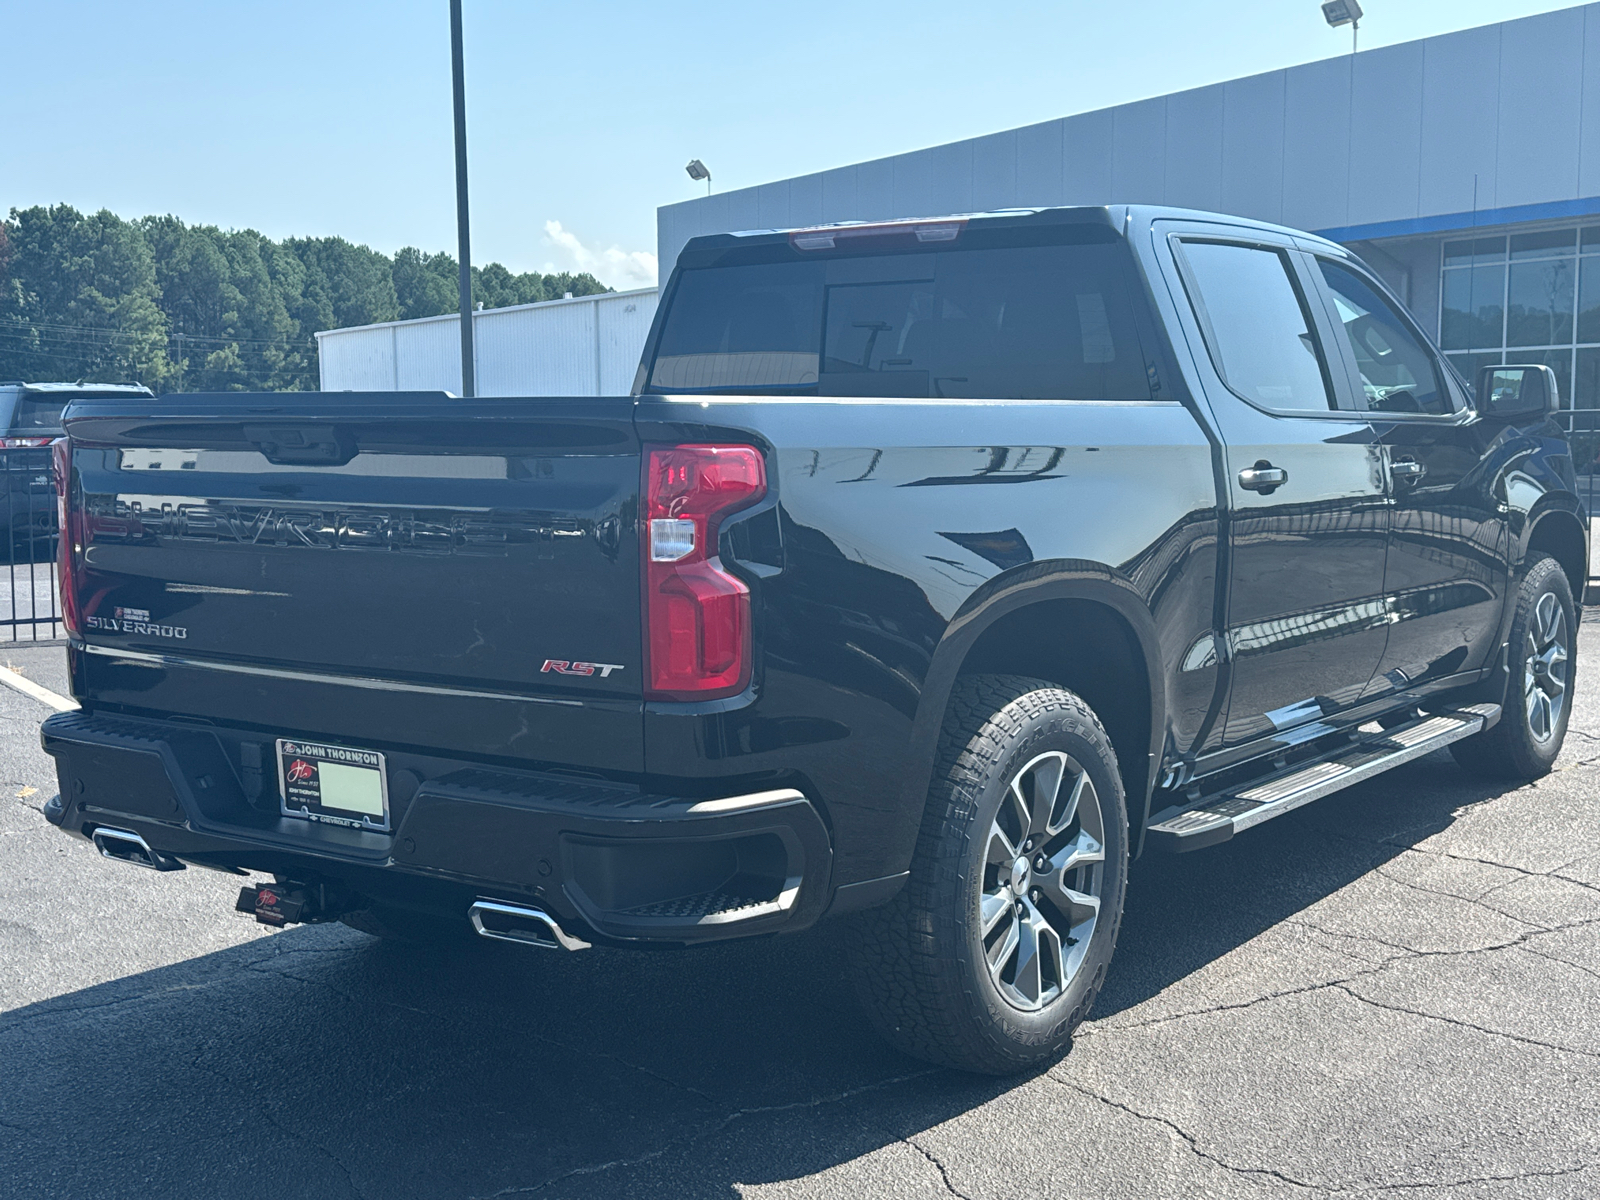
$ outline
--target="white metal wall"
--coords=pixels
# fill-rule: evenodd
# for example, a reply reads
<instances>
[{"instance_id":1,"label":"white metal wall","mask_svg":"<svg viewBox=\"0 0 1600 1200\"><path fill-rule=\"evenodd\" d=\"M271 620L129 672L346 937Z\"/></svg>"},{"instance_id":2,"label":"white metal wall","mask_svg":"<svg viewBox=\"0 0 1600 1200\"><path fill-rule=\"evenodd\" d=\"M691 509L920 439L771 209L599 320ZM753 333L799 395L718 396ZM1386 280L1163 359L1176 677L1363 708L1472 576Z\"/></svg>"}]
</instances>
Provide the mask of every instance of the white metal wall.
<instances>
[{"instance_id":1,"label":"white metal wall","mask_svg":"<svg viewBox=\"0 0 1600 1200\"><path fill-rule=\"evenodd\" d=\"M476 312L474 316L475 374L479 396L616 395L629 393L658 300L656 288ZM460 395L460 326L455 314L437 317L318 332L321 387L324 391L444 390Z\"/></svg>"},{"instance_id":2,"label":"white metal wall","mask_svg":"<svg viewBox=\"0 0 1600 1200\"><path fill-rule=\"evenodd\" d=\"M718 232L1054 205L1163 204L1227 212L1323 233L1340 241L1420 234L1436 229L1573 217L1599 211L1600 185L1600 4L1591 4L1346 56L663 207L658 210L658 255L664 278L688 238Z\"/></svg>"}]
</instances>

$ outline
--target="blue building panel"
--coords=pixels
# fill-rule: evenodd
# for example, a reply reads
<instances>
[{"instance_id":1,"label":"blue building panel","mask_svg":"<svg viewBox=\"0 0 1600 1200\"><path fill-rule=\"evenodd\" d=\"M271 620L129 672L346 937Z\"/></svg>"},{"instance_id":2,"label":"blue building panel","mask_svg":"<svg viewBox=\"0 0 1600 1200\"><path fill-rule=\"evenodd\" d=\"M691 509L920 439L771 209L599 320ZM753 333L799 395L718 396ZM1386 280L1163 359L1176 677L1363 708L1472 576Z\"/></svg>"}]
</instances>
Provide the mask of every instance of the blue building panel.
<instances>
[{"instance_id":1,"label":"blue building panel","mask_svg":"<svg viewBox=\"0 0 1600 1200\"><path fill-rule=\"evenodd\" d=\"M788 222L792 226L812 225L821 223L824 219L824 187L822 173L798 177L790 181Z\"/></svg>"},{"instance_id":2,"label":"blue building panel","mask_svg":"<svg viewBox=\"0 0 1600 1200\"><path fill-rule=\"evenodd\" d=\"M893 213L898 216L928 215L934 187L935 158L931 150L921 150L897 156L889 160L893 168Z\"/></svg>"},{"instance_id":3,"label":"blue building panel","mask_svg":"<svg viewBox=\"0 0 1600 1200\"><path fill-rule=\"evenodd\" d=\"M1584 196L1600 196L1600 4L1585 9L1584 74L1580 115L1580 143L1579 147L1580 193Z\"/></svg>"},{"instance_id":4,"label":"blue building panel","mask_svg":"<svg viewBox=\"0 0 1600 1200\"><path fill-rule=\"evenodd\" d=\"M757 203L757 225L763 228L785 228L795 223L790 215L789 195L792 182L787 180L760 186L754 189Z\"/></svg>"},{"instance_id":5,"label":"blue building panel","mask_svg":"<svg viewBox=\"0 0 1600 1200\"><path fill-rule=\"evenodd\" d=\"M1110 194L1102 194L1090 203L1136 203L1159 204L1164 202L1165 182L1167 98L1160 97L1113 108L1112 184Z\"/></svg>"},{"instance_id":6,"label":"blue building panel","mask_svg":"<svg viewBox=\"0 0 1600 1200\"><path fill-rule=\"evenodd\" d=\"M859 196L858 180L865 168L871 164L862 164L858 166L849 166L824 172L821 176L822 198L822 222L834 222L858 219L862 206Z\"/></svg>"},{"instance_id":7,"label":"blue building panel","mask_svg":"<svg viewBox=\"0 0 1600 1200\"><path fill-rule=\"evenodd\" d=\"M1502 25L1497 204L1502 207L1577 197L1578 187L1585 14L1583 9L1568 9Z\"/></svg>"},{"instance_id":8,"label":"blue building panel","mask_svg":"<svg viewBox=\"0 0 1600 1200\"><path fill-rule=\"evenodd\" d=\"M1500 98L1500 26L1490 26L1428 39L1424 49L1418 216L1497 208L1498 117Z\"/></svg>"},{"instance_id":9,"label":"blue building panel","mask_svg":"<svg viewBox=\"0 0 1600 1200\"><path fill-rule=\"evenodd\" d=\"M858 213L853 217L846 219L875 220L887 219L895 215L894 176L894 159L881 159L861 164L857 168Z\"/></svg>"},{"instance_id":10,"label":"blue building panel","mask_svg":"<svg viewBox=\"0 0 1600 1200\"><path fill-rule=\"evenodd\" d=\"M1164 188L1165 203L1204 210L1219 210L1222 206L1224 113L1226 89L1222 84L1168 96L1166 108Z\"/></svg>"},{"instance_id":11,"label":"blue building panel","mask_svg":"<svg viewBox=\"0 0 1600 1200\"><path fill-rule=\"evenodd\" d=\"M1413 42L1354 56L1349 123L1351 134L1347 221L1352 224L1418 214L1423 114L1425 43Z\"/></svg>"},{"instance_id":12,"label":"blue building panel","mask_svg":"<svg viewBox=\"0 0 1600 1200\"><path fill-rule=\"evenodd\" d=\"M967 140L934 147L926 152L931 163L930 187L921 204L921 212L911 215L935 215L973 211L975 206L973 199L973 162L974 140Z\"/></svg>"},{"instance_id":13,"label":"blue building panel","mask_svg":"<svg viewBox=\"0 0 1600 1200\"><path fill-rule=\"evenodd\" d=\"M1064 125L1064 203L1068 205L1107 204L1114 193L1112 174L1112 151L1115 137L1113 110L1107 109L1066 118Z\"/></svg>"},{"instance_id":14,"label":"blue building panel","mask_svg":"<svg viewBox=\"0 0 1600 1200\"><path fill-rule=\"evenodd\" d=\"M1351 65L1349 56L1306 65L1288 72L1285 92L1284 179L1283 220L1287 225L1309 229L1348 224L1350 157Z\"/></svg>"},{"instance_id":15,"label":"blue building panel","mask_svg":"<svg viewBox=\"0 0 1600 1200\"><path fill-rule=\"evenodd\" d=\"M1014 202L1023 206L1055 206L1067 203L1065 193L1063 149L1066 123L1063 119L1017 129L1016 160L1016 192Z\"/></svg>"},{"instance_id":16,"label":"blue building panel","mask_svg":"<svg viewBox=\"0 0 1600 1200\"><path fill-rule=\"evenodd\" d=\"M971 144L971 179L970 208L975 212L1016 206L1018 191L1018 132L1013 130L976 139Z\"/></svg>"},{"instance_id":17,"label":"blue building panel","mask_svg":"<svg viewBox=\"0 0 1600 1200\"><path fill-rule=\"evenodd\" d=\"M1276 223L1283 221L1284 126L1287 71L1278 71L1232 81L1224 85L1224 116L1221 173L1221 211Z\"/></svg>"}]
</instances>

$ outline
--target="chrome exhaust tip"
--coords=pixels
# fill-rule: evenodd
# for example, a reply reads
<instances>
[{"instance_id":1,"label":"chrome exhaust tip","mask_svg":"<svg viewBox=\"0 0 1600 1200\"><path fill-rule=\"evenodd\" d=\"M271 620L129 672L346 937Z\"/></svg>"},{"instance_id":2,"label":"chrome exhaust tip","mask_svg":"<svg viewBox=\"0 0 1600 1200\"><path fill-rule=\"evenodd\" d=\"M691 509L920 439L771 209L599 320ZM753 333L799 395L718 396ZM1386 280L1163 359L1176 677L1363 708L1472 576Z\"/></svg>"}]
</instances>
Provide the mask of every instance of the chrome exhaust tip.
<instances>
[{"instance_id":1,"label":"chrome exhaust tip","mask_svg":"<svg viewBox=\"0 0 1600 1200\"><path fill-rule=\"evenodd\" d=\"M545 948L575 951L590 948L591 944L564 931L554 918L540 909L496 901L478 900L469 908L468 915L477 933L486 938Z\"/></svg>"},{"instance_id":2,"label":"chrome exhaust tip","mask_svg":"<svg viewBox=\"0 0 1600 1200\"><path fill-rule=\"evenodd\" d=\"M107 827L97 827L92 834L92 841L105 858L159 871L175 871L185 869L185 864L175 857L155 850L138 833Z\"/></svg>"}]
</instances>

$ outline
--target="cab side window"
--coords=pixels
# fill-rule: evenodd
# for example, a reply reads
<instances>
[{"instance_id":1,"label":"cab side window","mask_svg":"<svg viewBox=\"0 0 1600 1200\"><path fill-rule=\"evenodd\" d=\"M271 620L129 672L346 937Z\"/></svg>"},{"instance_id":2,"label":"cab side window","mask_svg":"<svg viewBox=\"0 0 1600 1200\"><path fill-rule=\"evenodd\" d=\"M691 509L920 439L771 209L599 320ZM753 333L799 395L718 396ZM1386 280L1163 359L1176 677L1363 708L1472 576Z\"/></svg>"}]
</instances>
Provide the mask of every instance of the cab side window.
<instances>
[{"instance_id":1,"label":"cab side window","mask_svg":"<svg viewBox=\"0 0 1600 1200\"><path fill-rule=\"evenodd\" d=\"M1200 295L1191 298L1204 331L1215 367L1231 390L1257 406L1279 412L1325 413L1334 407L1332 390L1320 344L1285 255L1273 249L1236 244L1185 240L1182 251Z\"/></svg>"},{"instance_id":2,"label":"cab side window","mask_svg":"<svg viewBox=\"0 0 1600 1200\"><path fill-rule=\"evenodd\" d=\"M1367 281L1349 268L1320 258L1317 262L1332 294L1338 317L1358 368L1368 409L1377 412L1446 415L1454 411L1450 395L1434 356L1395 307Z\"/></svg>"}]
</instances>

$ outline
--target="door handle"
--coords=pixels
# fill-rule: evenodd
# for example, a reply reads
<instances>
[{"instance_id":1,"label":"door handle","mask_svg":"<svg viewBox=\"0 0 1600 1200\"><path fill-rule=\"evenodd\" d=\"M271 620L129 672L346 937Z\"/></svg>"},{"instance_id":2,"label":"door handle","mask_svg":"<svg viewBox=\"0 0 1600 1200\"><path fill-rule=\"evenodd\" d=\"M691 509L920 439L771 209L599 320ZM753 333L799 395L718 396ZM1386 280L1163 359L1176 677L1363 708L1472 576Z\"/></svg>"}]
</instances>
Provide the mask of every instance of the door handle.
<instances>
[{"instance_id":1,"label":"door handle","mask_svg":"<svg viewBox=\"0 0 1600 1200\"><path fill-rule=\"evenodd\" d=\"M1427 472L1424 465L1409 457L1405 457L1390 463L1390 472L1392 480L1397 484L1403 483L1415 484L1421 481Z\"/></svg>"},{"instance_id":2,"label":"door handle","mask_svg":"<svg viewBox=\"0 0 1600 1200\"><path fill-rule=\"evenodd\" d=\"M1253 467L1245 468L1239 472L1238 480L1241 488L1267 495L1288 482L1288 473L1286 469L1273 466L1269 461L1263 459L1256 462Z\"/></svg>"}]
</instances>

